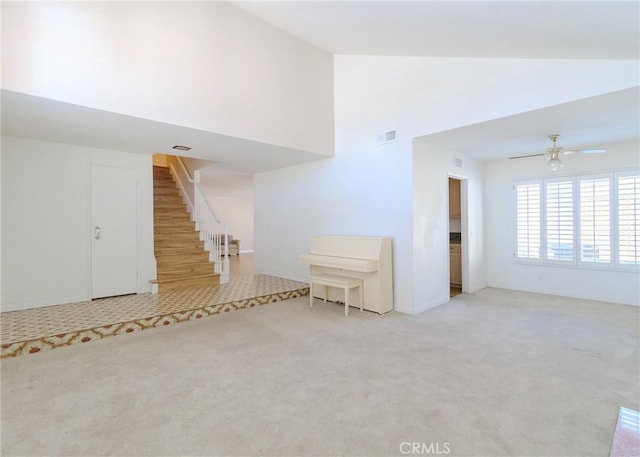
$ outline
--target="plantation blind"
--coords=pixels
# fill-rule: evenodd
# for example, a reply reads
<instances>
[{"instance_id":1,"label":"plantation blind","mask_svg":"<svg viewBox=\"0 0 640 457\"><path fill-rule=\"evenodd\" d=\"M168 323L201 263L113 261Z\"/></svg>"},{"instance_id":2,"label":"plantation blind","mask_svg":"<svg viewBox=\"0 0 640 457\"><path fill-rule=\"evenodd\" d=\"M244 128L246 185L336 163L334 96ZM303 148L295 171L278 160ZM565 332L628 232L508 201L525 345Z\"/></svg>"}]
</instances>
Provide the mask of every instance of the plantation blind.
<instances>
[{"instance_id":1,"label":"plantation blind","mask_svg":"<svg viewBox=\"0 0 640 457\"><path fill-rule=\"evenodd\" d=\"M580 262L606 264L611 263L611 218L610 177L581 178L579 182L580 204L579 210L580 218Z\"/></svg>"},{"instance_id":2,"label":"plantation blind","mask_svg":"<svg viewBox=\"0 0 640 457\"><path fill-rule=\"evenodd\" d=\"M562 181L552 181L546 182L545 194L546 216L546 258L549 260L568 261L574 261L574 250L573 203L573 180L564 180Z\"/></svg>"},{"instance_id":3,"label":"plantation blind","mask_svg":"<svg viewBox=\"0 0 640 457\"><path fill-rule=\"evenodd\" d=\"M617 182L618 192L618 213L619 217L618 226L618 244L619 262L623 265L640 265L640 250L639 246L640 238L640 175L618 176Z\"/></svg>"},{"instance_id":4,"label":"plantation blind","mask_svg":"<svg viewBox=\"0 0 640 457\"><path fill-rule=\"evenodd\" d=\"M528 183L515 185L516 199L516 258L533 260L541 258L541 187L540 183Z\"/></svg>"}]
</instances>

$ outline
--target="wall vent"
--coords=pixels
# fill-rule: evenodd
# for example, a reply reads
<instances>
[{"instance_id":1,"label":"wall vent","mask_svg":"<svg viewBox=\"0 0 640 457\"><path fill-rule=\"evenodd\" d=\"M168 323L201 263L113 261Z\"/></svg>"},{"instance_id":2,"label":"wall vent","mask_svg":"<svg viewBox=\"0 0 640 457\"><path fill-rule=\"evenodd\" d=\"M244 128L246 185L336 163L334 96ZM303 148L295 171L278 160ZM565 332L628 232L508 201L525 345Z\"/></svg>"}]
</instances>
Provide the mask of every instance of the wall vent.
<instances>
[{"instance_id":1,"label":"wall vent","mask_svg":"<svg viewBox=\"0 0 640 457\"><path fill-rule=\"evenodd\" d=\"M192 148L187 146L181 145L176 145L172 147L174 149L184 151L188 151Z\"/></svg>"},{"instance_id":2,"label":"wall vent","mask_svg":"<svg viewBox=\"0 0 640 457\"><path fill-rule=\"evenodd\" d=\"M397 141L397 133L395 130L391 131L390 131L383 133L377 135L376 141L378 145L381 145L396 141Z\"/></svg>"},{"instance_id":3,"label":"wall vent","mask_svg":"<svg viewBox=\"0 0 640 457\"><path fill-rule=\"evenodd\" d=\"M459 169L462 168L463 164L462 158L460 157L455 156L454 159L454 167Z\"/></svg>"}]
</instances>

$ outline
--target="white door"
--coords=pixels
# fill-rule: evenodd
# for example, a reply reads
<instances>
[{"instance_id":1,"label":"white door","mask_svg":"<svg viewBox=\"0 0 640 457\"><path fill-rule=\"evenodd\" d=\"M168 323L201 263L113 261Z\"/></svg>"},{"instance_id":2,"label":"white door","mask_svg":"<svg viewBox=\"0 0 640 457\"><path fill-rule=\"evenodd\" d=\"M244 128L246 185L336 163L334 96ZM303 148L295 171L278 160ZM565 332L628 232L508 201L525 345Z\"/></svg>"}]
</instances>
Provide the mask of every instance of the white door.
<instances>
[{"instance_id":1,"label":"white door","mask_svg":"<svg viewBox=\"0 0 640 457\"><path fill-rule=\"evenodd\" d=\"M137 292L138 255L137 204L137 173L135 169L93 165L91 172L92 265L92 298L97 298L134 293Z\"/></svg>"}]
</instances>

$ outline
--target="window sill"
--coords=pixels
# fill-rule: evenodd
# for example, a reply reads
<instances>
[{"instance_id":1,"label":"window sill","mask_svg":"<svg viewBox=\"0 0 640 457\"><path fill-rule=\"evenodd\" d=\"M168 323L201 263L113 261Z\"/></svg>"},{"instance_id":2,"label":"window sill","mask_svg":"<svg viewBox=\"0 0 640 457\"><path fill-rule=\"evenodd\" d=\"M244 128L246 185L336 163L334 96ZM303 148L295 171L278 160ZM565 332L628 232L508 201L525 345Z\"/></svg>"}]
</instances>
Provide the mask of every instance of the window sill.
<instances>
[{"instance_id":1,"label":"window sill","mask_svg":"<svg viewBox=\"0 0 640 457\"><path fill-rule=\"evenodd\" d=\"M512 261L514 265L527 266L549 267L558 268L586 270L599 271L617 272L628 273L636 273L640 272L640 266L631 265L629 266L595 265L590 265L570 263L565 263L549 261L537 261L516 260Z\"/></svg>"}]
</instances>

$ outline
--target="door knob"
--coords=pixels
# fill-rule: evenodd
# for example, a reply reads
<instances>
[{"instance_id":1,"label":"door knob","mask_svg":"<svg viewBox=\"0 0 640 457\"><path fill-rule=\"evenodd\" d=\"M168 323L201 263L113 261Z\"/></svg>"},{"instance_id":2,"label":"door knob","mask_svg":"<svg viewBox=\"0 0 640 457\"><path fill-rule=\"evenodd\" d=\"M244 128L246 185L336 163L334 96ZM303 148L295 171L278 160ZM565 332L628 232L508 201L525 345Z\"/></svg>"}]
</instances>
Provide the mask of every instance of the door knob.
<instances>
[{"instance_id":1,"label":"door knob","mask_svg":"<svg viewBox=\"0 0 640 457\"><path fill-rule=\"evenodd\" d=\"M101 228L99 226L95 226L94 231L94 237L96 240L100 239L101 235Z\"/></svg>"}]
</instances>

